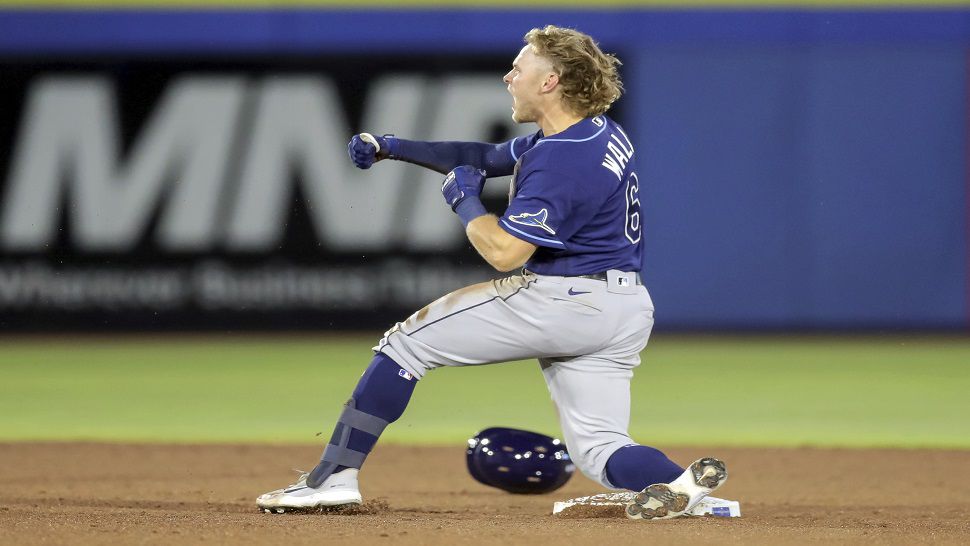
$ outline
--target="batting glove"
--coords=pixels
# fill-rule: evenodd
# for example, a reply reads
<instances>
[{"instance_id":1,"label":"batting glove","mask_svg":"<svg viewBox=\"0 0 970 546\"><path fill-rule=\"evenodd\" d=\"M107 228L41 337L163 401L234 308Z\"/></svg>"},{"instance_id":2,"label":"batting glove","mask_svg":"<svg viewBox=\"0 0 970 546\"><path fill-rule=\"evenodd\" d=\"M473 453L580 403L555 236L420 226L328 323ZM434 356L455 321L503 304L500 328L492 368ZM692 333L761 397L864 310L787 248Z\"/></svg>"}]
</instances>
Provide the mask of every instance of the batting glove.
<instances>
[{"instance_id":1,"label":"batting glove","mask_svg":"<svg viewBox=\"0 0 970 546\"><path fill-rule=\"evenodd\" d=\"M361 133L353 136L348 145L348 153L352 162L360 169L368 169L376 162L389 156L389 137L375 136L369 133Z\"/></svg>"},{"instance_id":2,"label":"batting glove","mask_svg":"<svg viewBox=\"0 0 970 546\"><path fill-rule=\"evenodd\" d=\"M467 165L462 165L449 172L443 182L441 190L445 200L458 215L465 226L474 219L487 213L479 198L485 183L486 171Z\"/></svg>"}]
</instances>

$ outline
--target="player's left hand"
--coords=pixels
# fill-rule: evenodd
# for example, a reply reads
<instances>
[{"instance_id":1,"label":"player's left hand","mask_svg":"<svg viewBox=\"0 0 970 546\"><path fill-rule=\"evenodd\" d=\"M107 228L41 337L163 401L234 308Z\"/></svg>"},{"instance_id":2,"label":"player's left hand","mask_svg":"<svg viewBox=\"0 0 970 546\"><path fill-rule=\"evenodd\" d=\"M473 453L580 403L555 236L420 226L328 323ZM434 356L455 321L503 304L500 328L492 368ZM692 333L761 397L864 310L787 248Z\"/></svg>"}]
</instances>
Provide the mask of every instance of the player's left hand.
<instances>
[{"instance_id":1,"label":"player's left hand","mask_svg":"<svg viewBox=\"0 0 970 546\"><path fill-rule=\"evenodd\" d=\"M470 197L479 197L485 184L486 174L484 170L475 168L469 165L462 165L449 172L443 182L441 190L446 201L454 211L462 201Z\"/></svg>"}]
</instances>

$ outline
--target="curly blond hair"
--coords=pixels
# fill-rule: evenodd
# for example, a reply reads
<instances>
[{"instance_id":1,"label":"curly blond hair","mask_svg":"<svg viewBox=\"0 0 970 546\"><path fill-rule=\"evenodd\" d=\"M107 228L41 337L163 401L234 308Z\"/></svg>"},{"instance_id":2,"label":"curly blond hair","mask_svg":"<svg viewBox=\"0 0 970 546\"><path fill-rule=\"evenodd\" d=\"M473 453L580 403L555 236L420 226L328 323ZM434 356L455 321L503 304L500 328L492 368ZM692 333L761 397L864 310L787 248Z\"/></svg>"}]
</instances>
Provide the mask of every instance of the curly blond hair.
<instances>
[{"instance_id":1,"label":"curly blond hair","mask_svg":"<svg viewBox=\"0 0 970 546\"><path fill-rule=\"evenodd\" d=\"M549 60L558 75L563 99L568 107L576 113L585 117L604 114L623 93L623 87L617 68L622 63L613 55L602 52L595 41L588 35L575 30L549 25L541 29L534 28L525 35L524 41L533 47L536 54Z\"/></svg>"}]
</instances>

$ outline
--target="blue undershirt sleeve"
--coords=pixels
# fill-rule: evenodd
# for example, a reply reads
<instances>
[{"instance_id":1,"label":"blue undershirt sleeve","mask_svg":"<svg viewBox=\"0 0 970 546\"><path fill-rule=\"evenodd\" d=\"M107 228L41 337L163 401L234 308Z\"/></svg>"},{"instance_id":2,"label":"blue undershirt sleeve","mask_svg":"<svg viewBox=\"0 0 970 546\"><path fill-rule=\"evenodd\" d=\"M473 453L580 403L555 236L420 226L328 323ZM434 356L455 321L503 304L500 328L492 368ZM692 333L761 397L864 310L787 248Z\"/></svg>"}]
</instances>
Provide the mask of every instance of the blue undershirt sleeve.
<instances>
[{"instance_id":1,"label":"blue undershirt sleeve","mask_svg":"<svg viewBox=\"0 0 970 546\"><path fill-rule=\"evenodd\" d=\"M486 171L486 177L507 176L512 174L517 157L533 144L530 138L518 138L499 144L451 141L437 142L413 141L393 137L393 140L389 139L389 158L415 164L444 174L461 165L469 165Z\"/></svg>"}]
</instances>

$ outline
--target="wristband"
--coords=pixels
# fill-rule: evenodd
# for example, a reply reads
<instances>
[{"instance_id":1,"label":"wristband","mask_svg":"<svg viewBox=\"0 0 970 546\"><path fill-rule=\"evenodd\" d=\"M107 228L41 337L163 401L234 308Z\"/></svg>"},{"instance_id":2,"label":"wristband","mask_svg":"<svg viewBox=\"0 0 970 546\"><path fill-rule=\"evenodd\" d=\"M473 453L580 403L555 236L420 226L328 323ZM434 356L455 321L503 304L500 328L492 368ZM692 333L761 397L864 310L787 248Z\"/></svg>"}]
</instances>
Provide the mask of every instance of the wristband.
<instances>
[{"instance_id":1,"label":"wristband","mask_svg":"<svg viewBox=\"0 0 970 546\"><path fill-rule=\"evenodd\" d=\"M465 228L474 219L487 214L487 211L478 197L472 196L468 196L461 200L455 208L455 212L459 217L462 223Z\"/></svg>"},{"instance_id":2,"label":"wristband","mask_svg":"<svg viewBox=\"0 0 970 546\"><path fill-rule=\"evenodd\" d=\"M387 134L382 136L385 141L385 152L388 159L396 159L400 156L399 152L400 144L399 140L391 134Z\"/></svg>"}]
</instances>

